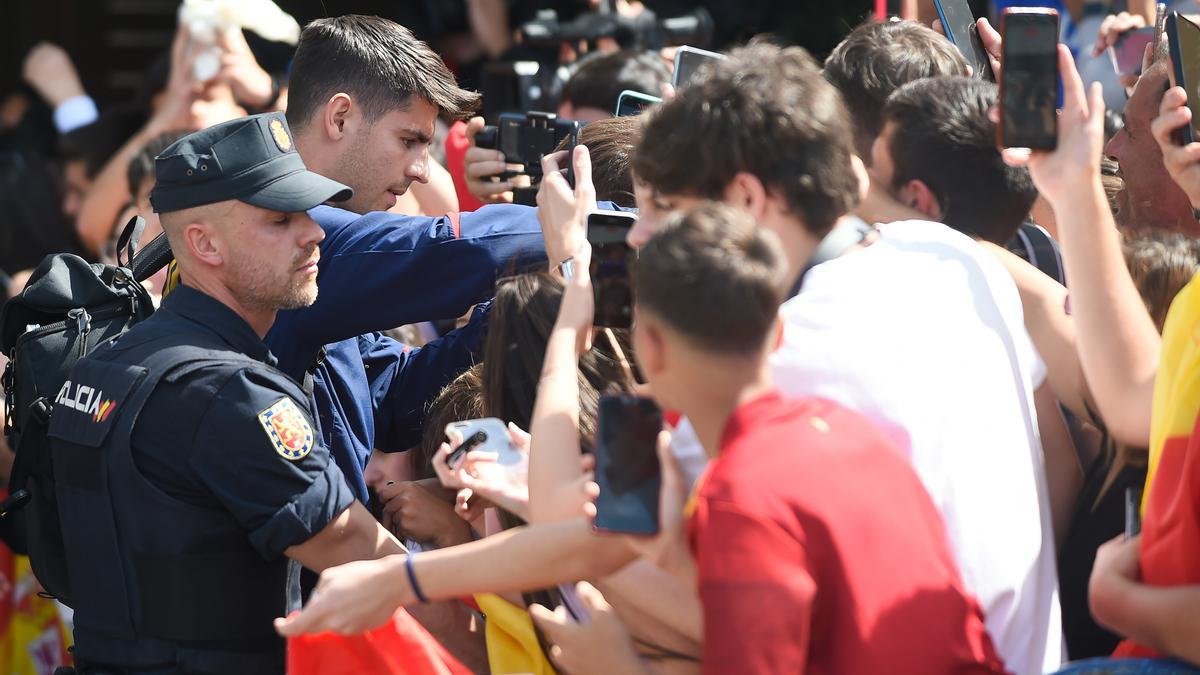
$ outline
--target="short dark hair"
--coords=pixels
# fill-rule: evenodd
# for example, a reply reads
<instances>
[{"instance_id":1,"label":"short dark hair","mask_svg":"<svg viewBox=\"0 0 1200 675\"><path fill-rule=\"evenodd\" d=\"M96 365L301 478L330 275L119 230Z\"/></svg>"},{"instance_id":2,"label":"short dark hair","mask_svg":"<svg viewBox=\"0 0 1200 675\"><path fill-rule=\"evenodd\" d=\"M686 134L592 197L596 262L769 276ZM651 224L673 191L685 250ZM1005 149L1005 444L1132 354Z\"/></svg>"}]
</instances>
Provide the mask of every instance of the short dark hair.
<instances>
[{"instance_id":1,"label":"short dark hair","mask_svg":"<svg viewBox=\"0 0 1200 675\"><path fill-rule=\"evenodd\" d=\"M436 476L431 460L442 443L446 442L445 427L453 422L480 418L484 416L482 373L482 364L477 364L460 374L445 386L428 405L420 442L416 451L410 454L414 477L419 480Z\"/></svg>"},{"instance_id":2,"label":"short dark hair","mask_svg":"<svg viewBox=\"0 0 1200 675\"><path fill-rule=\"evenodd\" d=\"M764 43L755 43L731 52L728 59L703 65L698 81L680 90L676 97L646 112L642 139L635 152L633 166L637 178L664 195L720 196L738 172L747 172L757 177L771 193L778 195L816 238L823 237L840 217L858 204L859 182L852 165L852 138L848 115L837 91L823 79L813 58L801 47L782 48Z\"/></svg>"},{"instance_id":3,"label":"short dark hair","mask_svg":"<svg viewBox=\"0 0 1200 675\"><path fill-rule=\"evenodd\" d=\"M911 21L871 22L861 25L849 34L830 54L824 63L824 75L841 93L853 120L856 149L865 163L870 164L872 144L883 128L882 110L888 96L905 84L923 78L945 75L967 75L967 63L957 48L944 37L923 24Z\"/></svg>"},{"instance_id":4,"label":"short dark hair","mask_svg":"<svg viewBox=\"0 0 1200 675\"><path fill-rule=\"evenodd\" d=\"M683 335L696 346L707 351L752 355L764 350L766 336L776 320L787 283L787 262L780 243L773 231L757 225L744 210L711 201L684 213L673 215L641 251L635 266L636 301L639 311L647 310Z\"/></svg>"},{"instance_id":5,"label":"short dark hair","mask_svg":"<svg viewBox=\"0 0 1200 675\"><path fill-rule=\"evenodd\" d=\"M583 127L579 135L579 142L589 148L592 165L592 177L597 199L601 201L611 201L623 207L632 208L636 206L631 167L631 158L640 136L642 115L609 118L595 121ZM567 138L556 148L563 151L570 142Z\"/></svg>"},{"instance_id":6,"label":"short dark hair","mask_svg":"<svg viewBox=\"0 0 1200 675\"><path fill-rule=\"evenodd\" d=\"M375 16L345 15L315 20L307 25L301 35L291 67L286 116L292 129L303 128L332 95L338 92L347 92L361 106L365 117L372 122L392 110L407 108L413 96L420 97L438 108L440 115L452 118L464 118L479 105L480 94L459 88L454 76L439 56L408 29L392 21Z\"/></svg>"},{"instance_id":7,"label":"short dark hair","mask_svg":"<svg viewBox=\"0 0 1200 675\"><path fill-rule=\"evenodd\" d=\"M166 132L155 137L146 142L130 160L127 170L127 179L131 196L136 198L143 181L148 177L153 178L155 174L155 158L165 150L186 135L184 132Z\"/></svg>"},{"instance_id":8,"label":"short dark hair","mask_svg":"<svg viewBox=\"0 0 1200 675\"><path fill-rule=\"evenodd\" d=\"M588 107L611 111L615 110L620 93L625 90L631 90L655 96L661 96L662 85L670 82L670 72L659 53L635 50L623 50L613 53L590 56L580 61L578 66L564 86L561 96L562 101L571 103L574 107Z\"/></svg>"},{"instance_id":9,"label":"short dark hair","mask_svg":"<svg viewBox=\"0 0 1200 675\"><path fill-rule=\"evenodd\" d=\"M892 188L897 189L911 180L921 180L937 198L942 214L942 222L959 231L1003 246L1028 216L1038 193L1027 169L1007 166L996 146L996 124L989 119L988 111L997 101L997 85L967 77L935 77L916 81L902 87L889 98L884 110L884 121L895 125L888 144L894 169Z\"/></svg>"}]
</instances>

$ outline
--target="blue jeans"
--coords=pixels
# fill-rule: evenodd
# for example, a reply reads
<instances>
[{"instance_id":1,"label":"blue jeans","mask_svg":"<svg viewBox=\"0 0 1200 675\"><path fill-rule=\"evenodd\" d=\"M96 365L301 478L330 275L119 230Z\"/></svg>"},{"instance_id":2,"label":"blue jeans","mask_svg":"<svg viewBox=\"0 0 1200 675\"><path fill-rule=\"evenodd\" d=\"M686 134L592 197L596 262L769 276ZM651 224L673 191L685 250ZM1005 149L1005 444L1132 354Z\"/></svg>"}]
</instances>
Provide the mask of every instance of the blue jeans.
<instances>
[{"instance_id":1,"label":"blue jeans","mask_svg":"<svg viewBox=\"0 0 1200 675\"><path fill-rule=\"evenodd\" d=\"M1093 658L1069 663L1051 675L1154 675L1177 674L1181 675L1200 674L1200 668L1172 659L1154 659L1144 658L1128 659L1106 658Z\"/></svg>"}]
</instances>

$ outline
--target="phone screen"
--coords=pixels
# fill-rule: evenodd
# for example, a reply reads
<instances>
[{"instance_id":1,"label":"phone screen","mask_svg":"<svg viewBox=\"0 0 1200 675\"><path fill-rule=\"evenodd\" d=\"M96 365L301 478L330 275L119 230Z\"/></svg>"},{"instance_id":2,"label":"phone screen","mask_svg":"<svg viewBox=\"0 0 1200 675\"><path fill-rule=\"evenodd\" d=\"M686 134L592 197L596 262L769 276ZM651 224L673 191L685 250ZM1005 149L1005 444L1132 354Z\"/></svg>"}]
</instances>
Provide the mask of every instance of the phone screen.
<instances>
[{"instance_id":1,"label":"phone screen","mask_svg":"<svg viewBox=\"0 0 1200 675\"><path fill-rule=\"evenodd\" d=\"M619 96L616 111L616 117L636 115L641 114L647 107L662 102L661 98L656 97L628 90L624 90Z\"/></svg>"},{"instance_id":2,"label":"phone screen","mask_svg":"<svg viewBox=\"0 0 1200 675\"><path fill-rule=\"evenodd\" d=\"M672 85L676 88L686 85L692 81L698 69L707 61L727 58L722 54L686 47L680 47L676 53L675 66Z\"/></svg>"},{"instance_id":3,"label":"phone screen","mask_svg":"<svg viewBox=\"0 0 1200 675\"><path fill-rule=\"evenodd\" d=\"M603 531L647 535L656 533L659 528L658 511L661 471L656 449L657 437L662 428L662 413L652 400L626 395L602 397L599 403L598 426L595 454L596 460L595 477L600 490L596 503L595 529Z\"/></svg>"},{"instance_id":4,"label":"phone screen","mask_svg":"<svg viewBox=\"0 0 1200 675\"><path fill-rule=\"evenodd\" d=\"M966 0L934 0L939 19L947 37L958 49L971 67L976 76L992 81L994 78L987 53L978 34L976 18Z\"/></svg>"},{"instance_id":5,"label":"phone screen","mask_svg":"<svg viewBox=\"0 0 1200 675\"><path fill-rule=\"evenodd\" d=\"M630 268L633 253L626 240L629 230L637 220L632 214L615 212L589 213L587 223L587 236L592 248L590 274L593 287L595 311L593 324L598 327L619 328L629 328L632 324L633 283Z\"/></svg>"},{"instance_id":6,"label":"phone screen","mask_svg":"<svg viewBox=\"0 0 1200 675\"><path fill-rule=\"evenodd\" d=\"M1173 13L1168 20L1167 27L1172 62L1171 75L1172 85L1183 87L1187 93L1188 106L1192 112L1192 123L1181 130L1182 142L1186 144L1193 142L1200 137L1200 98L1200 33L1200 27L1178 13Z\"/></svg>"},{"instance_id":7,"label":"phone screen","mask_svg":"<svg viewBox=\"0 0 1200 675\"><path fill-rule=\"evenodd\" d=\"M1001 88L1002 118L1000 128L1000 146L1005 147L1020 147L1036 149L1055 149L1057 139L1057 120L1056 105L1058 93L1057 44L1058 35L1057 14L1038 12L1009 12L1005 13L1003 21L1003 39L1004 58Z\"/></svg>"}]
</instances>

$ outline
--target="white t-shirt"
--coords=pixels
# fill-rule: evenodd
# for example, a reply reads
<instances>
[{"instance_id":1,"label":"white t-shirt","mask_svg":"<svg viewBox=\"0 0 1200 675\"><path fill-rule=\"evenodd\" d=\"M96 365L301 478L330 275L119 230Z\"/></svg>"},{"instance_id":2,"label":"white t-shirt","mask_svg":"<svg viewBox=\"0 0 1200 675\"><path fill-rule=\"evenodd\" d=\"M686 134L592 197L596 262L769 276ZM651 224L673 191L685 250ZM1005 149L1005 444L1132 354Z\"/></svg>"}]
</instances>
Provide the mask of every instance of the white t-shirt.
<instances>
[{"instance_id":1,"label":"white t-shirt","mask_svg":"<svg viewBox=\"0 0 1200 675\"><path fill-rule=\"evenodd\" d=\"M811 269L799 294L781 307L786 326L783 343L771 359L773 377L786 394L828 397L868 416L906 452L942 515L966 585L980 601L991 637L1009 669L1021 674L1057 670L1063 654L1055 554L1044 465L1032 393L1043 381L1046 371L1024 327L1022 306L1014 283L1003 267L971 239L939 223L908 221L880 226L880 239L871 246ZM886 574L886 561L881 561L880 574Z\"/></svg>"}]
</instances>

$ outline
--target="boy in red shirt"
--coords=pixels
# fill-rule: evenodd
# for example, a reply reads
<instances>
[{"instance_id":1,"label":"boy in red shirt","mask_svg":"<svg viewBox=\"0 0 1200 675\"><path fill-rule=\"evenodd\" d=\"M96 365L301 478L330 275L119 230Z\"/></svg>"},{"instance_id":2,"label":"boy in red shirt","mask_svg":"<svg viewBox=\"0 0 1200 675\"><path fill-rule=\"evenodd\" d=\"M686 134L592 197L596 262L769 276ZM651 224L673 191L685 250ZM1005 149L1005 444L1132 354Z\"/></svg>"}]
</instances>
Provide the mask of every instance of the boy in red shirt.
<instances>
[{"instance_id":1,"label":"boy in red shirt","mask_svg":"<svg viewBox=\"0 0 1200 675\"><path fill-rule=\"evenodd\" d=\"M787 286L787 265L777 238L738 210L716 204L701 206L663 228L642 251L636 270L637 303L634 342L638 360L660 404L687 414L712 460L688 507L687 550L684 543L682 495L670 455L665 451L662 528L654 557L668 570L697 587L704 609L703 670L707 673L890 673L1003 672L976 602L965 590L947 544L941 518L907 460L864 418L834 403L818 399L785 400L772 384L766 358L783 334L777 313Z\"/></svg>"}]
</instances>

